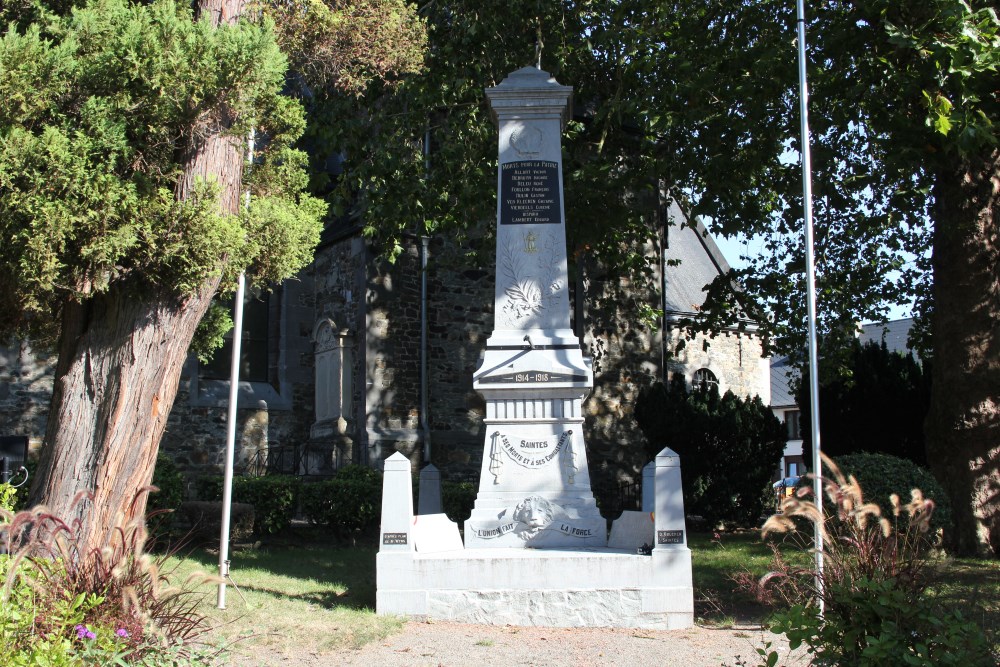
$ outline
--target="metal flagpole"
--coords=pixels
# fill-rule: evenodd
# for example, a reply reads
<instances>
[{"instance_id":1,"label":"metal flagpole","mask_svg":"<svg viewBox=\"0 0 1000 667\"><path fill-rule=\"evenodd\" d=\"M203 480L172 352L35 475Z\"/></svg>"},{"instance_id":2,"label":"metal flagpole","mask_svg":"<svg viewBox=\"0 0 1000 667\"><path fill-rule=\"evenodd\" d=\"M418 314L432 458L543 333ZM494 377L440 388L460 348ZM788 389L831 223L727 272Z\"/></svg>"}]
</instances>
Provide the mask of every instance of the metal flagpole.
<instances>
[{"instance_id":1,"label":"metal flagpole","mask_svg":"<svg viewBox=\"0 0 1000 667\"><path fill-rule=\"evenodd\" d=\"M219 573L220 578L217 601L217 608L226 609L226 583L229 578L229 550L233 471L239 383L244 300L245 294L245 273L240 271L235 298L229 399L228 400L227 429L222 507L222 516L220 532ZM251 130L248 142L248 160L252 161L254 146L254 136ZM248 189L244 195L244 206L249 208L250 194Z\"/></svg>"},{"instance_id":2,"label":"metal flagpole","mask_svg":"<svg viewBox=\"0 0 1000 667\"><path fill-rule=\"evenodd\" d=\"M814 495L818 514L814 540L817 601L820 616L824 613L823 556L823 537L822 526L823 518L822 471L820 433L817 326L817 309L816 305L814 248L812 207L810 142L808 124L808 92L806 80L806 61L804 0L797 0L798 56L799 72L804 219L807 284L808 354L809 360L811 428L813 453Z\"/></svg>"}]
</instances>

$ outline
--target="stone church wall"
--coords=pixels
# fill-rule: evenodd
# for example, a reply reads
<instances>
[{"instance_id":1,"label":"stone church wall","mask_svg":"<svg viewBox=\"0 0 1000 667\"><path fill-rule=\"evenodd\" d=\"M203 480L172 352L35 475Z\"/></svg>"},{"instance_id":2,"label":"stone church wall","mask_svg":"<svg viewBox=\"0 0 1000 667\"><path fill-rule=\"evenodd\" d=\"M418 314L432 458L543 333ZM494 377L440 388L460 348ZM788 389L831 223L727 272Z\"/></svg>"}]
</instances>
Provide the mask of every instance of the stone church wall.
<instances>
[{"instance_id":1,"label":"stone church wall","mask_svg":"<svg viewBox=\"0 0 1000 667\"><path fill-rule=\"evenodd\" d=\"M349 376L345 437L337 441L343 449L342 461L375 465L398 449L408 455L416 468L423 463L423 441L420 420L420 242L410 239L395 264L376 263L363 238L349 237L321 246L312 265L299 278L284 285L275 380L267 399L253 393L242 396L237 431L237 468L269 448L322 444L310 433L316 419L313 333L318 323L329 320L350 347L342 372ZM671 329L663 342L661 333L637 320L636 305L657 306L656 292L619 281L603 281L596 275L571 286L575 329L580 319L585 352L595 360L595 387L583 406L589 465L595 487L634 480L646 461L644 439L633 418L634 402L642 388L670 373L683 372L690 383L695 370L706 367L717 376L722 391L730 389L741 396L757 394L769 402L769 376L759 340L751 336L722 333L706 341L700 336L676 350L683 333ZM467 251L439 238L431 241L428 262L428 405L432 461L447 479L478 480L484 440L484 401L472 388L472 376L493 327L494 269L474 267L465 257ZM192 475L221 472L225 444L226 399L199 381L197 362L187 363L161 449ZM24 346L0 349L0 433L27 433L36 444L42 438L51 386L52 360Z\"/></svg>"},{"instance_id":2,"label":"stone church wall","mask_svg":"<svg viewBox=\"0 0 1000 667\"><path fill-rule=\"evenodd\" d=\"M55 355L33 347L27 342L16 342L9 347L0 347L0 435L28 435L31 448L35 450L40 445L45 432L47 416L52 390L52 379L56 360Z\"/></svg>"},{"instance_id":3,"label":"stone church wall","mask_svg":"<svg viewBox=\"0 0 1000 667\"><path fill-rule=\"evenodd\" d=\"M713 337L699 334L689 341L685 333L677 329L672 329L667 336L667 349L672 351L668 365L669 373L683 373L690 386L696 370L706 368L713 372L719 382L720 394L730 390L741 398L759 395L766 406L770 403L770 376L768 359L762 358L762 345L759 338L745 333L723 332ZM684 344L678 348L683 339Z\"/></svg>"}]
</instances>

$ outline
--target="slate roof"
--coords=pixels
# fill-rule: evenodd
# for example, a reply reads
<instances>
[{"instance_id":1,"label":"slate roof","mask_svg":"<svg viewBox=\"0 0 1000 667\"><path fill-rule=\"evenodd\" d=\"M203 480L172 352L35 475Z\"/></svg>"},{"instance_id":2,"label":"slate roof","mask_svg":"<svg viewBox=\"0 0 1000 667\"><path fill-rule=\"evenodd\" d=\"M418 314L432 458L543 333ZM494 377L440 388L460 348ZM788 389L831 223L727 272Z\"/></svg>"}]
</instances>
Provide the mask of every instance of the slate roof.
<instances>
[{"instance_id":1,"label":"slate roof","mask_svg":"<svg viewBox=\"0 0 1000 667\"><path fill-rule=\"evenodd\" d=\"M884 341L888 350L898 352L904 355L909 354L908 339L909 332L913 324L913 318L904 318L881 324L868 324L862 325L862 332L859 339L863 345L873 341L877 343Z\"/></svg>"},{"instance_id":2,"label":"slate roof","mask_svg":"<svg viewBox=\"0 0 1000 667\"><path fill-rule=\"evenodd\" d=\"M676 319L697 314L705 300L705 287L719 275L729 271L730 267L712 237L699 219L690 219L674 201L668 214L672 221L667 230L666 259L678 261L677 265L667 265L664 269L664 303L667 316Z\"/></svg>"},{"instance_id":3,"label":"slate roof","mask_svg":"<svg viewBox=\"0 0 1000 667\"><path fill-rule=\"evenodd\" d=\"M793 380L797 381L800 376L799 370L792 366L789 356L770 359L770 367L771 407L775 408L792 407L796 406L796 399L789 386Z\"/></svg>"}]
</instances>

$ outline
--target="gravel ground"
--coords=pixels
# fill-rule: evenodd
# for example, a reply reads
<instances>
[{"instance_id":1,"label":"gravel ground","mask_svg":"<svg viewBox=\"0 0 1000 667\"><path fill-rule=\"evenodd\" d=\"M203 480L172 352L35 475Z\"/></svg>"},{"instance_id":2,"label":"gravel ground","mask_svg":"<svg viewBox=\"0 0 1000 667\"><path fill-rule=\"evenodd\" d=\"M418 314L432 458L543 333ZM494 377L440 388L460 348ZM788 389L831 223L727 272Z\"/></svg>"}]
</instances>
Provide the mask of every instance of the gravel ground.
<instances>
[{"instance_id":1,"label":"gravel ground","mask_svg":"<svg viewBox=\"0 0 1000 667\"><path fill-rule=\"evenodd\" d=\"M471 667L532 665L545 666L636 665L732 666L761 664L755 648L770 640L780 652L782 665L808 665L801 650L790 656L785 640L756 626L739 626L729 629L699 627L672 631L596 628L549 628L477 625L441 622L407 622L400 633L355 650L343 650L327 654L294 651L284 654L244 656L233 663L241 667L284 665L319 667L342 665Z\"/></svg>"}]
</instances>

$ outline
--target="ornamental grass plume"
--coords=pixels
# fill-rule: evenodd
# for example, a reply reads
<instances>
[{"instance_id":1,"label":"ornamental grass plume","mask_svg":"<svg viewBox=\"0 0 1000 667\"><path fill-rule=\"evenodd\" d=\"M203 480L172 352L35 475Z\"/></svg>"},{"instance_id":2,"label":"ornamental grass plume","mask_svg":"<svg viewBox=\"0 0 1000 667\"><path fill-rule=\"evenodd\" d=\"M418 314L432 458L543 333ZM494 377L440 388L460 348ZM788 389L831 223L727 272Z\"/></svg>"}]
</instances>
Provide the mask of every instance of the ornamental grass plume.
<instances>
[{"instance_id":1,"label":"ornamental grass plume","mask_svg":"<svg viewBox=\"0 0 1000 667\"><path fill-rule=\"evenodd\" d=\"M926 565L935 540L929 528L935 505L917 489L912 490L910 501L904 505L897 496L891 499L892 517L885 517L878 504L867 501L855 476L845 476L829 457L822 458L829 475L819 478L827 502L821 511L812 498L813 489L805 486L781 503L781 512L767 519L762 535L786 534L784 543L770 543L774 554L771 571L758 580L746 573L736 577L738 586L755 594L764 603L782 602L770 630L787 635L792 650L805 643L815 665L873 665L898 664L935 666L946 665L997 665L981 630L955 610L940 610L927 595ZM813 551L814 530L821 531L824 568L818 582L815 562L802 566L803 559L786 557L790 544L805 552ZM779 656L767 648L757 650L768 664L775 664ZM823 599L822 615L816 602Z\"/></svg>"},{"instance_id":2,"label":"ornamental grass plume","mask_svg":"<svg viewBox=\"0 0 1000 667\"><path fill-rule=\"evenodd\" d=\"M834 584L864 578L874 581L893 579L917 591L926 586L926 578L922 576L927 561L926 557L935 544L934 536L928 531L935 506L932 500L924 498L919 489L912 489L910 503L901 506L897 495L892 501L894 510L892 518L884 517L878 504L866 500L861 486L853 475L844 475L832 459L823 454L823 462L830 475L820 479L826 500L822 514L813 499L813 486L801 487L781 504L781 513L770 517L763 526L762 535L809 532L809 538L818 527L822 534L824 562L823 584ZM775 585L782 579L796 579L798 583L781 582L799 591L788 590L789 599L815 597L815 573L812 567L796 570L786 565L784 569L766 574L764 584Z\"/></svg>"}]
</instances>

